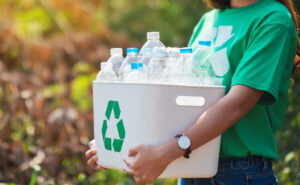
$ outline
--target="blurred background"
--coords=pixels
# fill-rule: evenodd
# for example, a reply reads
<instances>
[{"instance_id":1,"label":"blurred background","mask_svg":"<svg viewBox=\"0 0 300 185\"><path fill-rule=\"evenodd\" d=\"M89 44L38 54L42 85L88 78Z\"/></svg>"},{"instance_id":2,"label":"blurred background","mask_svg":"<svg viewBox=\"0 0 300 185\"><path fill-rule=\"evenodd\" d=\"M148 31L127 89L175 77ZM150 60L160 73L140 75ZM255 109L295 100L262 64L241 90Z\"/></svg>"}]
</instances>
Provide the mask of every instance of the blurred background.
<instances>
[{"instance_id":1,"label":"blurred background","mask_svg":"<svg viewBox=\"0 0 300 185\"><path fill-rule=\"evenodd\" d=\"M135 184L133 178L121 172L111 170L107 171L95 172L86 165L86 160L84 156L88 143L93 137L92 82L99 69L99 63L108 59L110 47L141 47L146 40L146 31L160 31L162 42L169 46L183 47L187 45L190 36L194 27L204 12L208 10L204 3L200 0L144 0L140 1L132 0L0 0L0 183L15 184L50 184L87 184L96 185ZM280 159L275 165L275 170L281 184L289 185L300 184L300 73L298 73L291 82L289 102L285 121L276 136L278 143ZM176 178L175 179L158 180L153 184L176 184ZM296 7L300 8L300 0L295 0Z\"/></svg>"}]
</instances>

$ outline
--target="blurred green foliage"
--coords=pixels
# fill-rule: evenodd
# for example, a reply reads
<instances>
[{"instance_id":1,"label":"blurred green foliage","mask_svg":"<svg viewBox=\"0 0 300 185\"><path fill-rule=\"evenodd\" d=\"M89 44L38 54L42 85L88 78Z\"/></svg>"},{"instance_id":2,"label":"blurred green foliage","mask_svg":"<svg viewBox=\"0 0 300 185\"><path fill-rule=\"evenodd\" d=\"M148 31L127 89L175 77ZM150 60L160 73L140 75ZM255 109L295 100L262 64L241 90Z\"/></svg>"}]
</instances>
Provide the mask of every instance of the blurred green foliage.
<instances>
[{"instance_id":1,"label":"blurred green foliage","mask_svg":"<svg viewBox=\"0 0 300 185\"><path fill-rule=\"evenodd\" d=\"M162 41L168 45L180 47L186 45L191 34L193 26L198 22L202 14L208 10L205 4L200 0L150 0L146 1L124 0L96 0L90 1L78 0L73 3L67 0L60 2L53 0L52 1L38 0L22 1L16 2L5 0L2 4L2 9L4 13L0 18L4 19L8 16L13 16L14 23L16 26L17 34L22 37L31 40L58 33L56 31L87 31L97 33L103 29L105 32L107 26L116 33L126 35L131 39L140 42L145 42L147 31L160 31ZM9 6L15 8L12 12L8 10Z\"/></svg>"},{"instance_id":2,"label":"blurred green foliage","mask_svg":"<svg viewBox=\"0 0 300 185\"><path fill-rule=\"evenodd\" d=\"M140 41L145 41L145 33L148 31L160 31L161 35L161 40L168 45L180 47L186 45L192 32L192 27L196 24L203 13L207 10L206 6L201 1L189 0L158 0L146 1L124 0L111 0L109 1L105 1L105 11L107 16L106 18L111 28L127 35L131 38Z\"/></svg>"},{"instance_id":3,"label":"blurred green foliage","mask_svg":"<svg viewBox=\"0 0 300 185\"><path fill-rule=\"evenodd\" d=\"M80 75L73 80L71 89L72 95L71 93L72 100L76 103L77 107L81 110L85 110L89 109L92 104L92 101L87 94L88 90L91 86L91 82L92 82L95 76L95 75L90 76L84 75Z\"/></svg>"},{"instance_id":4,"label":"blurred green foliage","mask_svg":"<svg viewBox=\"0 0 300 185\"><path fill-rule=\"evenodd\" d=\"M51 19L49 15L45 12L43 8L39 7L33 7L35 8L25 10L23 11L17 12L15 16L17 34L18 34L23 37L26 37L31 36L31 39L37 39L42 38L43 34L51 28Z\"/></svg>"},{"instance_id":5,"label":"blurred green foliage","mask_svg":"<svg viewBox=\"0 0 300 185\"><path fill-rule=\"evenodd\" d=\"M299 137L300 129L300 74L298 73L294 76L294 81L292 81L291 86L289 93L289 102L285 120L284 121L282 126L278 132L276 136L278 144L278 149L280 156L280 160L276 163L275 168L276 173L278 176L280 184L292 185L296 184L300 184L300 135Z\"/></svg>"},{"instance_id":6,"label":"blurred green foliage","mask_svg":"<svg viewBox=\"0 0 300 185\"><path fill-rule=\"evenodd\" d=\"M160 31L162 41L167 45L180 47L186 45L194 27L207 8L201 0L147 0L143 1L125 0L31 0L1 0L0 5L0 38L4 44L0 48L0 118L1 122L0 127L0 155L4 160L0 160L0 167L6 167L9 173L0 168L0 181L15 182L19 184L92 184L102 184L107 185L122 184L126 185L135 184L132 177L121 172L112 170L97 172L93 172L87 167L84 155L88 141L93 138L92 125L92 99L91 86L99 68L99 61L107 59L108 48L114 46L126 47L141 46L146 39L146 31ZM276 135L280 157L279 161L275 163L275 171L279 180L279 184L294 185L300 184L300 73L298 73L292 82L289 94L289 103L286 118L282 126ZM155 181L155 185L176 185L176 179L164 179ZM36 154L42 151L47 155L46 159ZM300 0L295 0L296 7L300 8ZM89 33L84 36L80 33Z\"/></svg>"}]
</instances>

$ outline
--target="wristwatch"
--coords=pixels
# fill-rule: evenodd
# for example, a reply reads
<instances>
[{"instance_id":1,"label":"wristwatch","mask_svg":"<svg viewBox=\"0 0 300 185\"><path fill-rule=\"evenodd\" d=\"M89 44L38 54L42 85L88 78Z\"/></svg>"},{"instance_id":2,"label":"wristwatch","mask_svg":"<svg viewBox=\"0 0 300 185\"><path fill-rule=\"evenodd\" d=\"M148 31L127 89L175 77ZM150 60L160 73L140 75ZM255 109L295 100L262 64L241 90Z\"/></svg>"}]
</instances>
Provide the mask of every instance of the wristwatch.
<instances>
[{"instance_id":1,"label":"wristwatch","mask_svg":"<svg viewBox=\"0 0 300 185\"><path fill-rule=\"evenodd\" d=\"M186 136L181 134L179 134L174 137L177 139L177 143L179 147L185 151L183 156L187 159L188 159L191 152L190 145L191 145L191 141L190 141L189 137Z\"/></svg>"}]
</instances>

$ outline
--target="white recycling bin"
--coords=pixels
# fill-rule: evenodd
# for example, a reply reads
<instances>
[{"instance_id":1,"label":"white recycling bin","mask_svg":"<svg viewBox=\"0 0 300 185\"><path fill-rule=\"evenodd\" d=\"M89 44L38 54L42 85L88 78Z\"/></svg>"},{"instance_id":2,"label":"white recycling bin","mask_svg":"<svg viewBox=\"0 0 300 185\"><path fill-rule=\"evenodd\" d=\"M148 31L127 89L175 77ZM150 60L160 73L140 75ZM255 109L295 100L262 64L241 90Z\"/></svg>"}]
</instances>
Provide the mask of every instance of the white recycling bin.
<instances>
[{"instance_id":1,"label":"white recycling bin","mask_svg":"<svg viewBox=\"0 0 300 185\"><path fill-rule=\"evenodd\" d=\"M186 129L195 122L202 113L211 105L224 96L225 86L194 86L151 84L147 83L143 84L114 82L113 83L93 81L93 88L94 122L94 135L98 158L98 164L104 167L112 169L122 170L126 164L122 161L128 154L129 149L134 146L141 144L160 145L168 141ZM181 157L172 162L164 171L159 178L166 178L183 177L188 178L203 177L211 177L215 175L217 171L221 136L219 136L202 146L192 151L189 159Z\"/></svg>"}]
</instances>

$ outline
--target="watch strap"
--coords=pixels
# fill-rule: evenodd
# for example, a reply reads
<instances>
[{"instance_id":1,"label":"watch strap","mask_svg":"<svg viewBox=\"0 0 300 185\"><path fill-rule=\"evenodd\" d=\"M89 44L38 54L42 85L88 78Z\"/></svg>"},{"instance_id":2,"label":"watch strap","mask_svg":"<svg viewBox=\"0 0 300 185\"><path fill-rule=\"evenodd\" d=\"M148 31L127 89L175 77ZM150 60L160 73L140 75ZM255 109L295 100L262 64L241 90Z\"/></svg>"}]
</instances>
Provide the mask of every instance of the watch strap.
<instances>
[{"instance_id":1,"label":"watch strap","mask_svg":"<svg viewBox=\"0 0 300 185\"><path fill-rule=\"evenodd\" d=\"M184 154L183 157L187 159L189 159L189 156L191 153L190 145L187 149L182 149L184 150ZM183 136L183 134L178 134L174 137L177 139L177 142L179 138Z\"/></svg>"},{"instance_id":2,"label":"watch strap","mask_svg":"<svg viewBox=\"0 0 300 185\"><path fill-rule=\"evenodd\" d=\"M177 139L178 139L182 136L184 136L182 134L178 134L174 137Z\"/></svg>"}]
</instances>

